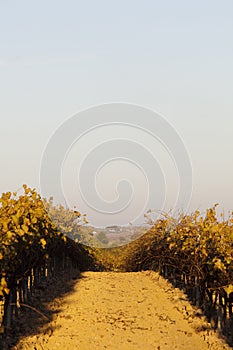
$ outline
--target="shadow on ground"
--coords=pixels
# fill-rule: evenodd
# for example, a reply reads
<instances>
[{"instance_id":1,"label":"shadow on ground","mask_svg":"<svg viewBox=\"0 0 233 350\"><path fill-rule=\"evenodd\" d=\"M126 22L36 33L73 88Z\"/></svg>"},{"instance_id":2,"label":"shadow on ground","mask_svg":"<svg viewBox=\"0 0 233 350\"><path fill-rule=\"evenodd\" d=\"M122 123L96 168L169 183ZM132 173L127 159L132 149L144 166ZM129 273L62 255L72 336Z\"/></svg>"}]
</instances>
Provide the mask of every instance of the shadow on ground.
<instances>
[{"instance_id":1,"label":"shadow on ground","mask_svg":"<svg viewBox=\"0 0 233 350\"><path fill-rule=\"evenodd\" d=\"M208 325L206 329L204 325L202 328L198 328L197 327L196 332L201 332L205 330L208 334L208 331L214 331L219 338L224 340L229 346L233 348L233 338L232 331L233 323L233 319L228 319L225 325L222 330L219 330L217 326L218 324L218 316L217 311L213 309L212 310L211 306L209 311L203 309L202 305L198 308L195 303L193 299L192 292L192 287L190 287L190 292L188 292L187 288L184 288L183 284L176 281L176 282L171 278L167 278L167 282L168 280L174 288L179 288L187 297L190 303L196 310L195 314L193 316L197 317L201 316L205 317L208 323ZM212 312L212 317L211 315Z\"/></svg>"},{"instance_id":2,"label":"shadow on ground","mask_svg":"<svg viewBox=\"0 0 233 350\"><path fill-rule=\"evenodd\" d=\"M30 301L27 306L21 307L17 318L14 318L12 328L5 340L4 350L12 349L17 350L22 348L17 344L22 338L43 333L52 334L53 330L50 322L53 320L54 316L61 312L61 300L66 295L73 292L74 286L78 283L79 279L85 278L78 269L70 269L62 272L52 279L48 281L41 282L40 286L34 290L33 294Z\"/></svg>"}]
</instances>

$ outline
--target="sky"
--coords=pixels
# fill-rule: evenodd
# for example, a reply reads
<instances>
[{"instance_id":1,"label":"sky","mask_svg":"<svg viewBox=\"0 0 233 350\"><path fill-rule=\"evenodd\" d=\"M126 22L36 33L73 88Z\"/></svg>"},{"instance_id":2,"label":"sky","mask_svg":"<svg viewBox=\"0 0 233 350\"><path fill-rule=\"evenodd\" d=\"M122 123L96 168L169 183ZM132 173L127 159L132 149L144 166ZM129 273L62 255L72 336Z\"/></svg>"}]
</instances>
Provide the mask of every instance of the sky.
<instances>
[{"instance_id":1,"label":"sky","mask_svg":"<svg viewBox=\"0 0 233 350\"><path fill-rule=\"evenodd\" d=\"M0 80L1 156L0 160L1 170L0 192L17 190L24 183L41 191L40 175L41 163L49 141L57 130L73 116L91 107L115 102L137 105L154 111L163 117L182 139L190 158L193 174L193 187L189 210L204 209L215 203L226 213L233 208L233 41L233 0L215 1L154 0L82 1L10 1L0 0ZM125 138L135 140L151 150L160 163L166 178L166 210L173 207L174 193L179 181L173 165L168 165L169 158L159 142L138 132L135 128L118 128L111 125L108 129L94 130L73 145L64 162L63 178L63 188L66 193L66 203L73 208L74 204L82 212L86 212L90 223L99 226L115 224L142 223L143 213L147 210L148 178L136 165L124 160L114 160L95 173L99 195L111 205L119 194L116 186L121 179L128 179L134 194L129 208L114 215L101 213L88 206L81 194L77 173L86 155L102 141ZM161 210L155 202L151 209Z\"/></svg>"}]
</instances>

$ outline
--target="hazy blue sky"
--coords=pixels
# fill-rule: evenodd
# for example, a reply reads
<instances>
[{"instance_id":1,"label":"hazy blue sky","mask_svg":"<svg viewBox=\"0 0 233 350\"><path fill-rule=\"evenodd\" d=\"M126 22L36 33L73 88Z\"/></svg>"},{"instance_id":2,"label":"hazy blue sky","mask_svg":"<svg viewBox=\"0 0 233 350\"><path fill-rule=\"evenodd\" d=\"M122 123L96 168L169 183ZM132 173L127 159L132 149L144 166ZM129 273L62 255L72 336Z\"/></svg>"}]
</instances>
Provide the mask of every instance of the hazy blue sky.
<instances>
[{"instance_id":1,"label":"hazy blue sky","mask_svg":"<svg viewBox=\"0 0 233 350\"><path fill-rule=\"evenodd\" d=\"M40 162L47 142L59 125L72 115L85 108L98 104L109 102L129 102L148 107L162 114L177 131L188 149L193 166L193 194L190 208L204 208L218 201L224 210L233 209L233 13L233 0L184 1L179 0L111 1L32 1L0 0L0 64L1 168L0 191L15 190L23 183L39 188ZM100 220L93 213L91 222L101 225ZM116 223L125 223L118 218ZM81 210L88 211L81 204Z\"/></svg>"}]
</instances>

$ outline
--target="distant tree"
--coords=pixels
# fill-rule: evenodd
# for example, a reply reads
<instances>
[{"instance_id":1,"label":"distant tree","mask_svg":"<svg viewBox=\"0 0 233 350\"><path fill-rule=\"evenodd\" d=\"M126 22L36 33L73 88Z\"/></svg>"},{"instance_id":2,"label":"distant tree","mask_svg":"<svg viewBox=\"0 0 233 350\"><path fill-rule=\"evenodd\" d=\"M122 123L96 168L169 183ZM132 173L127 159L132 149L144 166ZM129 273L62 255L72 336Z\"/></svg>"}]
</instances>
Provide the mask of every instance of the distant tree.
<instances>
[{"instance_id":1,"label":"distant tree","mask_svg":"<svg viewBox=\"0 0 233 350\"><path fill-rule=\"evenodd\" d=\"M105 232L102 231L98 233L97 236L96 236L99 241L105 245L109 243L109 240L106 235Z\"/></svg>"},{"instance_id":2,"label":"distant tree","mask_svg":"<svg viewBox=\"0 0 233 350\"><path fill-rule=\"evenodd\" d=\"M85 227L85 225L87 222L86 215L81 213L76 210L73 210L69 208L66 208L62 205L55 205L51 196L49 200L43 199L45 208L51 219L53 223L57 228L61 232L77 242L80 242L85 244L89 244L93 243L93 238L90 234L93 228Z\"/></svg>"}]
</instances>

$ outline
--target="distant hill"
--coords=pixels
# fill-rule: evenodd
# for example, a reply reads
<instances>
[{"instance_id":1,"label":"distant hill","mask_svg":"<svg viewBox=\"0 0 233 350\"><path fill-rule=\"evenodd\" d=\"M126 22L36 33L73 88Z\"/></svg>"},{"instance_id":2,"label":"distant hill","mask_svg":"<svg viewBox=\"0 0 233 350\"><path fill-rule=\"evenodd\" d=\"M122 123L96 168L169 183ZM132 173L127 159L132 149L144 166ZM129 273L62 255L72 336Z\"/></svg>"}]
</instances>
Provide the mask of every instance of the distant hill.
<instances>
[{"instance_id":1,"label":"distant hill","mask_svg":"<svg viewBox=\"0 0 233 350\"><path fill-rule=\"evenodd\" d=\"M83 226L79 226L77 232L73 232L71 238L78 242L93 246L97 246L110 247L126 244L136 239L146 232L148 229L147 225L137 226L130 225L126 226L120 226L116 225L108 226L104 228L95 227L90 225L85 225Z\"/></svg>"}]
</instances>

